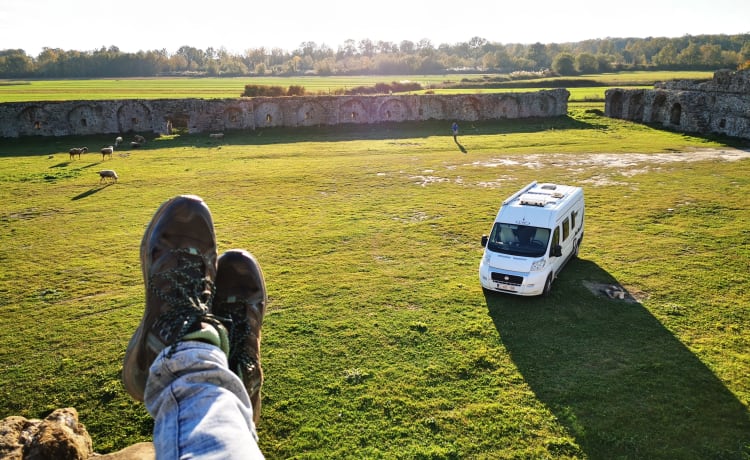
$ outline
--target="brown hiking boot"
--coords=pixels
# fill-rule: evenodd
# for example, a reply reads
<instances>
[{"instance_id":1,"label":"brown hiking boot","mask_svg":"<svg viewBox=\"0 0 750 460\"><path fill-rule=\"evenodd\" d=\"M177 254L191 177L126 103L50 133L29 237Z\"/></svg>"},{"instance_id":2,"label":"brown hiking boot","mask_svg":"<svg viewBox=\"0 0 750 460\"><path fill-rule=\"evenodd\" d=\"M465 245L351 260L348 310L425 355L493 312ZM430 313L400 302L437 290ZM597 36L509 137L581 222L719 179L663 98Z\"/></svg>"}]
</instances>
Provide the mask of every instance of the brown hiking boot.
<instances>
[{"instance_id":1,"label":"brown hiking boot","mask_svg":"<svg viewBox=\"0 0 750 460\"><path fill-rule=\"evenodd\" d=\"M183 195L171 199L161 205L154 215L143 237L140 250L142 268L145 285L145 310L140 324L129 342L123 364L122 379L127 392L137 400L142 401L150 366L161 350L180 341L187 334L205 328L204 322L216 324L209 315L215 289L217 254L214 226L209 209L199 196Z\"/></svg>"},{"instance_id":2,"label":"brown hiking boot","mask_svg":"<svg viewBox=\"0 0 750 460\"><path fill-rule=\"evenodd\" d=\"M255 424L259 421L261 406L260 388L263 382L260 354L261 328L267 302L267 296L264 279L260 266L251 254L243 250L230 250L219 256L216 283L216 295L213 307L213 314L220 319L229 332L229 341L230 345L229 362L230 369L242 379L252 403Z\"/></svg>"}]
</instances>

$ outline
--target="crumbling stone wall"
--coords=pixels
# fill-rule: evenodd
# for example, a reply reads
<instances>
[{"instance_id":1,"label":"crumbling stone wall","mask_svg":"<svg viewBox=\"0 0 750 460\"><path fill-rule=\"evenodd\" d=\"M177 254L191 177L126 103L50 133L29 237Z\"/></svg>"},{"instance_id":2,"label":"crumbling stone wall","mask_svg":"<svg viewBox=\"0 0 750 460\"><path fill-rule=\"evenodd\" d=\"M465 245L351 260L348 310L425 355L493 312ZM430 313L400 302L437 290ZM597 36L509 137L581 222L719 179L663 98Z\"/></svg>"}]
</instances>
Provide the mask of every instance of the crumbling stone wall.
<instances>
[{"instance_id":1,"label":"crumbling stone wall","mask_svg":"<svg viewBox=\"0 0 750 460\"><path fill-rule=\"evenodd\" d=\"M0 104L0 137L85 135L139 132L166 133L169 126L195 133L234 130L252 130L269 127L286 127L432 120L446 120L467 121L538 117L553 117L566 115L569 92L563 89L523 93L452 95L407 95L284 97L278 98L196 99L125 100L9 103Z\"/></svg>"},{"instance_id":2,"label":"crumbling stone wall","mask_svg":"<svg viewBox=\"0 0 750 460\"><path fill-rule=\"evenodd\" d=\"M664 126L678 131L705 134L721 134L734 137L750 139L750 70L736 71L717 71L711 80L706 82L697 82L683 80L656 84L653 90L638 90L612 89L605 91L605 114L610 117L624 119L644 123L659 123Z\"/></svg>"}]
</instances>

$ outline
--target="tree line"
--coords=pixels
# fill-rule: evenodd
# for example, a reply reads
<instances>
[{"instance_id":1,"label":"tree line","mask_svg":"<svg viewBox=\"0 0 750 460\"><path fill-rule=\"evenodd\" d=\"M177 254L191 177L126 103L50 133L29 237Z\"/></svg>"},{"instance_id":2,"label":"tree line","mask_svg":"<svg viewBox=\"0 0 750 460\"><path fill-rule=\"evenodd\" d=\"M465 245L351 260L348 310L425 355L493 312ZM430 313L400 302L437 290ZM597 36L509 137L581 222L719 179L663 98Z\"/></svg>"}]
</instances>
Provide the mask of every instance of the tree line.
<instances>
[{"instance_id":1,"label":"tree line","mask_svg":"<svg viewBox=\"0 0 750 460\"><path fill-rule=\"evenodd\" d=\"M287 51L277 48L251 48L241 53L230 53L224 48L203 50L184 45L172 54L165 49L127 53L114 46L88 51L65 50L57 48L45 48L34 58L21 49L0 49L0 78L51 78L147 77L173 75L217 76L374 75L397 75L463 73L481 72L511 74L515 72L546 72L564 76L600 73L623 70L715 70L720 68L739 69L750 67L750 34L722 35L686 35L681 37L615 38L594 39L571 43L500 44L476 36L465 42L435 46L430 40L391 42L387 41L347 40L336 49L310 41L301 43L297 50Z\"/></svg>"}]
</instances>

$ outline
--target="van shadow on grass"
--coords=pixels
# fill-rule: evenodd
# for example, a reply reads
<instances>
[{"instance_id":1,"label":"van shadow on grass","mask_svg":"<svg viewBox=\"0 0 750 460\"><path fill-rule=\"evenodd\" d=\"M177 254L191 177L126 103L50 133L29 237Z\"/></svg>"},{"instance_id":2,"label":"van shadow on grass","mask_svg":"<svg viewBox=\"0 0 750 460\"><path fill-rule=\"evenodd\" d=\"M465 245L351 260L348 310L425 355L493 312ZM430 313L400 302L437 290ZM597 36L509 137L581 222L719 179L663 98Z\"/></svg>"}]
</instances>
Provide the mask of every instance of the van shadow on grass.
<instances>
[{"instance_id":1,"label":"van shadow on grass","mask_svg":"<svg viewBox=\"0 0 750 460\"><path fill-rule=\"evenodd\" d=\"M539 401L546 405L575 440L582 451L593 459L628 458L670 459L747 458L750 453L750 420L747 409L701 361L652 315L642 304L628 296L625 301L596 295L583 282L618 284L609 274L591 261L572 260L556 281L549 297L524 298L487 292L485 296L489 313L511 358Z\"/></svg>"}]
</instances>

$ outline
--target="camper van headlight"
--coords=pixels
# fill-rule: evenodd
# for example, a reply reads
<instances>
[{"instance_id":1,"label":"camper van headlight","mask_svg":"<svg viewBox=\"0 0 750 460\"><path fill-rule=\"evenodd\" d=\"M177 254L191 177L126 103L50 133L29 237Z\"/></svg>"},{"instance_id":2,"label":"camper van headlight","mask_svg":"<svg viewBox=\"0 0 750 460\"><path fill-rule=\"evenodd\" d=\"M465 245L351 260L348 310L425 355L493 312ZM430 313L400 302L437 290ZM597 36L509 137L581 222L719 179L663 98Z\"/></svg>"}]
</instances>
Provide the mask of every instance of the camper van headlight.
<instances>
[{"instance_id":1,"label":"camper van headlight","mask_svg":"<svg viewBox=\"0 0 750 460\"><path fill-rule=\"evenodd\" d=\"M541 271L545 266L546 260L543 258L532 263L530 270L531 271Z\"/></svg>"}]
</instances>

